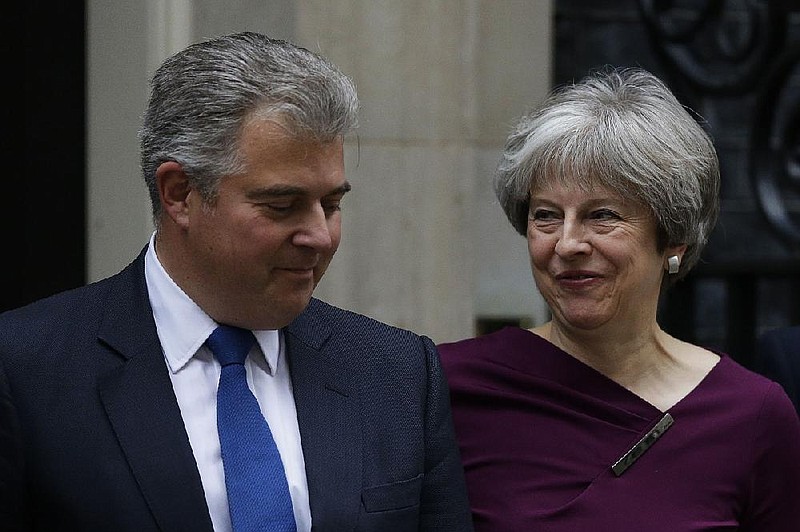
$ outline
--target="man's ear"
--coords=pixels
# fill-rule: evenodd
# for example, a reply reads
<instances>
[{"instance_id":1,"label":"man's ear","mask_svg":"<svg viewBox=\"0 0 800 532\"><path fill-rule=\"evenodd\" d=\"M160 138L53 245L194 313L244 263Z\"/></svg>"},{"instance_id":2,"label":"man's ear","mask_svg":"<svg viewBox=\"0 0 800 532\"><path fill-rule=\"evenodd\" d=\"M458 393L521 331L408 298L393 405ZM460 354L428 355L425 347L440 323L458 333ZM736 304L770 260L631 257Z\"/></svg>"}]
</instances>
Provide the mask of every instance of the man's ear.
<instances>
[{"instance_id":1,"label":"man's ear","mask_svg":"<svg viewBox=\"0 0 800 532\"><path fill-rule=\"evenodd\" d=\"M156 182L159 193L163 214L169 218L180 227L185 227L188 223L188 199L191 189L187 176L181 165L174 161L166 161L159 166L156 171Z\"/></svg>"}]
</instances>

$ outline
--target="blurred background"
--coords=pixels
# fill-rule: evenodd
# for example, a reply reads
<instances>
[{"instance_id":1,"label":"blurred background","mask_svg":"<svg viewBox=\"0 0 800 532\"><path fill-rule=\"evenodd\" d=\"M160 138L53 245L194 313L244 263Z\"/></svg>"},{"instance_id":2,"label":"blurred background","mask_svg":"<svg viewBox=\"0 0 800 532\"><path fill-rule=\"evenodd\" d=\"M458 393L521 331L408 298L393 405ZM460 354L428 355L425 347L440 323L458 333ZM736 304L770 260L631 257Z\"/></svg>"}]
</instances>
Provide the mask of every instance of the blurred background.
<instances>
[{"instance_id":1,"label":"blurred background","mask_svg":"<svg viewBox=\"0 0 800 532\"><path fill-rule=\"evenodd\" d=\"M481 334L507 324L536 325L549 317L530 275L525 240L510 228L491 191L491 176L512 121L543 98L552 86L579 79L591 69L605 65L642 66L663 78L683 103L701 116L720 153L723 183L721 219L698 268L663 298L660 321L666 330L683 339L726 351L745 365L751 365L754 338L766 329L800 323L800 6L797 1L713 0L225 0L91 0L59 3L34 0L16 4L6 19L19 37L4 39L6 92L4 149L6 165L6 282L0 298L0 311L113 274L127 264L146 243L152 230L149 202L139 170L137 132L148 95L148 78L164 57L195 41L234 31L252 30L289 40L327 56L355 80L362 102L361 127L346 146L346 167L353 189L343 204L343 244L316 293L324 300L445 341Z\"/></svg>"}]
</instances>

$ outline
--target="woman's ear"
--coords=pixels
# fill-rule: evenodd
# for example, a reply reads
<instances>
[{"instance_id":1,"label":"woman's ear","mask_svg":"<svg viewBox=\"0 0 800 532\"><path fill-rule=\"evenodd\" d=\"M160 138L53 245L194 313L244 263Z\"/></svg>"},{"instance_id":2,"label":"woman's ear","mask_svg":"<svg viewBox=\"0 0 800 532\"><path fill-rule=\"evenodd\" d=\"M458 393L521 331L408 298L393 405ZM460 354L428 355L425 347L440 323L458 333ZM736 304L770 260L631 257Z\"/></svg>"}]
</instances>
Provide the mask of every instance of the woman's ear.
<instances>
[{"instance_id":1,"label":"woman's ear","mask_svg":"<svg viewBox=\"0 0 800 532\"><path fill-rule=\"evenodd\" d=\"M166 161L159 166L156 171L156 182L159 193L162 210L162 215L170 219L178 226L185 227L188 223L188 199L191 189L187 176L181 165L174 161Z\"/></svg>"}]
</instances>

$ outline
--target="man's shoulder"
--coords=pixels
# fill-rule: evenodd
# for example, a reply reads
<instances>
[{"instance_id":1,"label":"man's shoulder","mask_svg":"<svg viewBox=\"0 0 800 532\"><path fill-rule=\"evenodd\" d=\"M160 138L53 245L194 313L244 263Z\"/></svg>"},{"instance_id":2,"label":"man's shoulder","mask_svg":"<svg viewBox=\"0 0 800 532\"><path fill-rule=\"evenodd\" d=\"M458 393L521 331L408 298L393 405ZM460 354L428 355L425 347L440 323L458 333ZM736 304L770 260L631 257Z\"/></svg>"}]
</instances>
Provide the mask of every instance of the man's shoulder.
<instances>
[{"instance_id":1,"label":"man's shoulder","mask_svg":"<svg viewBox=\"0 0 800 532\"><path fill-rule=\"evenodd\" d=\"M800 326L794 326L792 327L784 327L770 330L762 334L759 339L760 344L765 347L770 343L774 342L775 343L794 346L800 352Z\"/></svg>"},{"instance_id":2,"label":"man's shoulder","mask_svg":"<svg viewBox=\"0 0 800 532\"><path fill-rule=\"evenodd\" d=\"M130 274L132 270L129 266L121 272L109 277L78 287L66 290L0 313L0 343L6 345L18 340L30 344L34 340L46 342L45 337L62 334L67 330L72 335L85 331L87 323L99 320L108 307L111 298L127 298L132 295Z\"/></svg>"},{"instance_id":3,"label":"man's shoulder","mask_svg":"<svg viewBox=\"0 0 800 532\"><path fill-rule=\"evenodd\" d=\"M308 334L328 334L334 337L343 337L352 340L358 338L364 341L420 341L421 335L410 330L386 323L374 318L349 310L341 308L313 297L305 311L286 328L292 334L302 336Z\"/></svg>"},{"instance_id":4,"label":"man's shoulder","mask_svg":"<svg viewBox=\"0 0 800 532\"><path fill-rule=\"evenodd\" d=\"M337 322L357 322L371 327L388 328L398 328L366 315L354 311L339 307L316 298L312 298L304 313L315 317L319 319Z\"/></svg>"},{"instance_id":5,"label":"man's shoulder","mask_svg":"<svg viewBox=\"0 0 800 532\"><path fill-rule=\"evenodd\" d=\"M72 315L85 303L97 303L97 297L102 291L103 285L107 280L100 282L69 289L26 304L20 307L8 310L0 314L0 325L14 323L37 322L54 320L58 321L60 316L67 316Z\"/></svg>"},{"instance_id":6,"label":"man's shoulder","mask_svg":"<svg viewBox=\"0 0 800 532\"><path fill-rule=\"evenodd\" d=\"M103 305L99 298L111 291L120 273L116 275L83 285L62 291L42 298L20 307L8 310L0 314L0 320L16 320L41 317L55 313L74 312L76 307Z\"/></svg>"},{"instance_id":7,"label":"man's shoulder","mask_svg":"<svg viewBox=\"0 0 800 532\"><path fill-rule=\"evenodd\" d=\"M777 328L763 333L758 337L756 344L755 365L759 372L771 372L768 368L776 364L786 366L782 371L788 371L789 366L795 367L795 372L800 372L800 326Z\"/></svg>"},{"instance_id":8,"label":"man's shoulder","mask_svg":"<svg viewBox=\"0 0 800 532\"><path fill-rule=\"evenodd\" d=\"M754 367L756 371L782 384L800 411L800 326L796 326L770 330L762 334L758 339L755 356Z\"/></svg>"}]
</instances>

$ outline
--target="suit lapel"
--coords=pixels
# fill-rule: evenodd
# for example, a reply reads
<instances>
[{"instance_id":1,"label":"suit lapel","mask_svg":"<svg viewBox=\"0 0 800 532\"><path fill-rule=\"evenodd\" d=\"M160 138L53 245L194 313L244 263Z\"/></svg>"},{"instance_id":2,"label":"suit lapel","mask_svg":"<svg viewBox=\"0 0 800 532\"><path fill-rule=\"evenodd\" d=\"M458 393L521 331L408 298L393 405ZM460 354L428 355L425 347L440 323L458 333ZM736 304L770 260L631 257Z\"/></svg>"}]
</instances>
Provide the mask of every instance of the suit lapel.
<instances>
[{"instance_id":1,"label":"suit lapel","mask_svg":"<svg viewBox=\"0 0 800 532\"><path fill-rule=\"evenodd\" d=\"M144 252L116 278L98 338L120 356L121 364L98 379L100 396L116 436L139 486L160 528L164 530L212 530L201 481L168 374L149 303L144 275Z\"/></svg>"},{"instance_id":2,"label":"suit lapel","mask_svg":"<svg viewBox=\"0 0 800 532\"><path fill-rule=\"evenodd\" d=\"M362 479L362 434L356 387L349 375L335 360L335 354L325 346L332 332L316 310L318 303L313 299L309 308L288 327L285 335L305 464L313 526L314 530L355 530L359 513Z\"/></svg>"}]
</instances>

